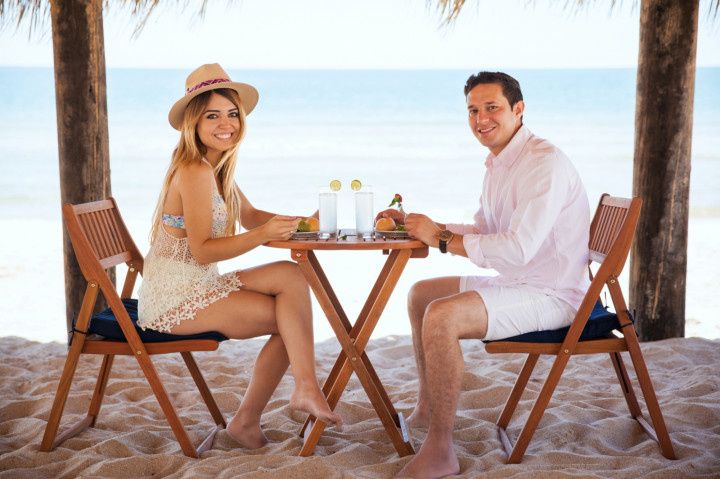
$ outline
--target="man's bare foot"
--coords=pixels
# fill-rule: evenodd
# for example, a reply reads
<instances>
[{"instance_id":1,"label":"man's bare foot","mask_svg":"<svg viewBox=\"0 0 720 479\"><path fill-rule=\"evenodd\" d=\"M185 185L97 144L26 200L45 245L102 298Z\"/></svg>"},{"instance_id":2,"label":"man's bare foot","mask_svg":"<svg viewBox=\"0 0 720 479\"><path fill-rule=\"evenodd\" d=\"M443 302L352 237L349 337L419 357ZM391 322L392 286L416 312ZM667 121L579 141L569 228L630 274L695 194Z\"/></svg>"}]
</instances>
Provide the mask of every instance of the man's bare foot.
<instances>
[{"instance_id":1,"label":"man's bare foot","mask_svg":"<svg viewBox=\"0 0 720 479\"><path fill-rule=\"evenodd\" d=\"M398 473L394 478L432 479L436 479L452 475L459 474L460 469L458 460L451 443L448 447L431 448L426 441L423 445L420 450Z\"/></svg>"},{"instance_id":2,"label":"man's bare foot","mask_svg":"<svg viewBox=\"0 0 720 479\"><path fill-rule=\"evenodd\" d=\"M413 429L427 429L429 426L429 411L425 408L420 407L416 406L406 420L406 424Z\"/></svg>"},{"instance_id":3,"label":"man's bare foot","mask_svg":"<svg viewBox=\"0 0 720 479\"><path fill-rule=\"evenodd\" d=\"M268 441L258 423L248 424L241 421L236 416L227 424L227 432L230 437L244 448L249 449L257 449L266 445Z\"/></svg>"},{"instance_id":4,"label":"man's bare foot","mask_svg":"<svg viewBox=\"0 0 720 479\"><path fill-rule=\"evenodd\" d=\"M308 390L300 390L297 386L291 396L289 404L291 409L302 411L312 415L324 422L337 428L338 429L342 427L342 418L331 410L327 402L318 387L316 391Z\"/></svg>"}]
</instances>

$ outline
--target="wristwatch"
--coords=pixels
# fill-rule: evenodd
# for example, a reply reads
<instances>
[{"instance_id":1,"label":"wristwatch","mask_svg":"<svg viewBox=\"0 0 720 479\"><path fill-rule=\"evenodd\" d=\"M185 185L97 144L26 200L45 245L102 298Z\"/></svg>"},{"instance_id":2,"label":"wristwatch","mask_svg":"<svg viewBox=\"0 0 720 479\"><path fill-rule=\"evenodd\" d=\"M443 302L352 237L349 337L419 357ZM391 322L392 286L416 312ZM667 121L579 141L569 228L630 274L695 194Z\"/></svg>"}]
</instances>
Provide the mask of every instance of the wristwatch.
<instances>
[{"instance_id":1,"label":"wristwatch","mask_svg":"<svg viewBox=\"0 0 720 479\"><path fill-rule=\"evenodd\" d=\"M446 229L439 232L437 236L439 240L439 249L441 253L447 253L447 245L451 242L454 237L454 233Z\"/></svg>"}]
</instances>

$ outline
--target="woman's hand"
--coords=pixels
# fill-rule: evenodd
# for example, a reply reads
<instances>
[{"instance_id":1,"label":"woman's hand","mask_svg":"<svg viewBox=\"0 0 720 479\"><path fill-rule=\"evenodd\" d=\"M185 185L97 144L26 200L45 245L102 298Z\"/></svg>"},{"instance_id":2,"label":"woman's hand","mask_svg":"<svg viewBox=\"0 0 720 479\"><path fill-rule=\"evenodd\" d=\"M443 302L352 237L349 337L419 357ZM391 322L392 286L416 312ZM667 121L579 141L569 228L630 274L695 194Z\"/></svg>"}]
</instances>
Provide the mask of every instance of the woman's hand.
<instances>
[{"instance_id":1,"label":"woman's hand","mask_svg":"<svg viewBox=\"0 0 720 479\"><path fill-rule=\"evenodd\" d=\"M401 212L396 209L391 208L382 211L378 213L375 219L375 222L381 218L390 218L394 220L396 224L404 224L406 216Z\"/></svg>"},{"instance_id":2,"label":"woman's hand","mask_svg":"<svg viewBox=\"0 0 720 479\"><path fill-rule=\"evenodd\" d=\"M265 242L288 240L297 230L298 224L300 221L300 217L278 215L273 217L260 227L264 241Z\"/></svg>"}]
</instances>

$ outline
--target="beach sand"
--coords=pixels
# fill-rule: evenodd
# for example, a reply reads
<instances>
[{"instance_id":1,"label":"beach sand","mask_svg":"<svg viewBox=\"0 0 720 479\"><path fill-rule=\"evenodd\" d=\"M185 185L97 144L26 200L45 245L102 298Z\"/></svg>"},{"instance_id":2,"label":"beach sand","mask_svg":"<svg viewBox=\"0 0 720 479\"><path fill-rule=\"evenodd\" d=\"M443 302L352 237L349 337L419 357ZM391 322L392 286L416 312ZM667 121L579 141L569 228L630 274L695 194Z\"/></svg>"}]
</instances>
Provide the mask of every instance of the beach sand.
<instances>
[{"instance_id":1,"label":"beach sand","mask_svg":"<svg viewBox=\"0 0 720 479\"><path fill-rule=\"evenodd\" d=\"M326 430L312 458L296 457L302 440L296 435L304 417L287 408L293 380L286 374L262 418L270 444L254 452L238 448L223 430L218 434L214 447L199 460L184 457L133 357L117 357L97 424L48 453L38 451L66 353L64 344L40 343L14 337L0 338L0 478L128 477L223 478L237 477L328 478L390 478L410 459L397 456L356 377L352 378L338 408L346 423L343 431ZM692 338L646 343L642 347L679 460L668 461L629 415L607 355L573 357L520 465L505 465L494 423L522 365L523 355L487 355L480 341L463 341L466 364L454 438L463 477L500 477L527 478L564 477L653 478L720 477L720 341ZM216 352L195 354L222 412L228 420L242 398L261 341L226 341ZM410 337L390 336L370 341L368 353L398 410L407 414L416 400L417 380ZM212 421L179 355L157 357L153 360L192 439L197 445L211 429ZM60 430L85 415L100 359L84 356L80 362ZM508 431L515 438L549 367L550 359L541 359ZM335 340L316 344L320 378L325 377L339 349ZM417 448L425 432L410 431Z\"/></svg>"}]
</instances>

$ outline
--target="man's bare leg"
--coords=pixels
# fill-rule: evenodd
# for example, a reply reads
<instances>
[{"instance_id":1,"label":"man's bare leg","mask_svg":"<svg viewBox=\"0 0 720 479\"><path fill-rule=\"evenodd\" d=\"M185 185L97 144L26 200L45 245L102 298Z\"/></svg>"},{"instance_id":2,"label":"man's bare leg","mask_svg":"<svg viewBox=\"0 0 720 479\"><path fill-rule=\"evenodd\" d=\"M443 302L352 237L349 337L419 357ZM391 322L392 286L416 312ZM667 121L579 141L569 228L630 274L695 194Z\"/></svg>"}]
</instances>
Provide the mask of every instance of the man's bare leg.
<instances>
[{"instance_id":1,"label":"man's bare leg","mask_svg":"<svg viewBox=\"0 0 720 479\"><path fill-rule=\"evenodd\" d=\"M407 418L407 424L412 428L428 428L430 412L426 381L426 371L422 340L423 317L429 304L434 300L454 295L459 292L460 277L441 277L419 281L413 285L408 295L408 315L411 323L413 344L417 366L419 383L417 403L413 411Z\"/></svg>"},{"instance_id":2,"label":"man's bare leg","mask_svg":"<svg viewBox=\"0 0 720 479\"><path fill-rule=\"evenodd\" d=\"M430 413L430 422L428 434L418 453L395 477L409 477L417 479L436 478L459 473L459 463L453 447L452 436L464 365L459 340L467 338L483 338L487 332L487 314L484 303L476 292L464 292L453 296L433 301L427 308L422 329L422 335Z\"/></svg>"}]
</instances>

